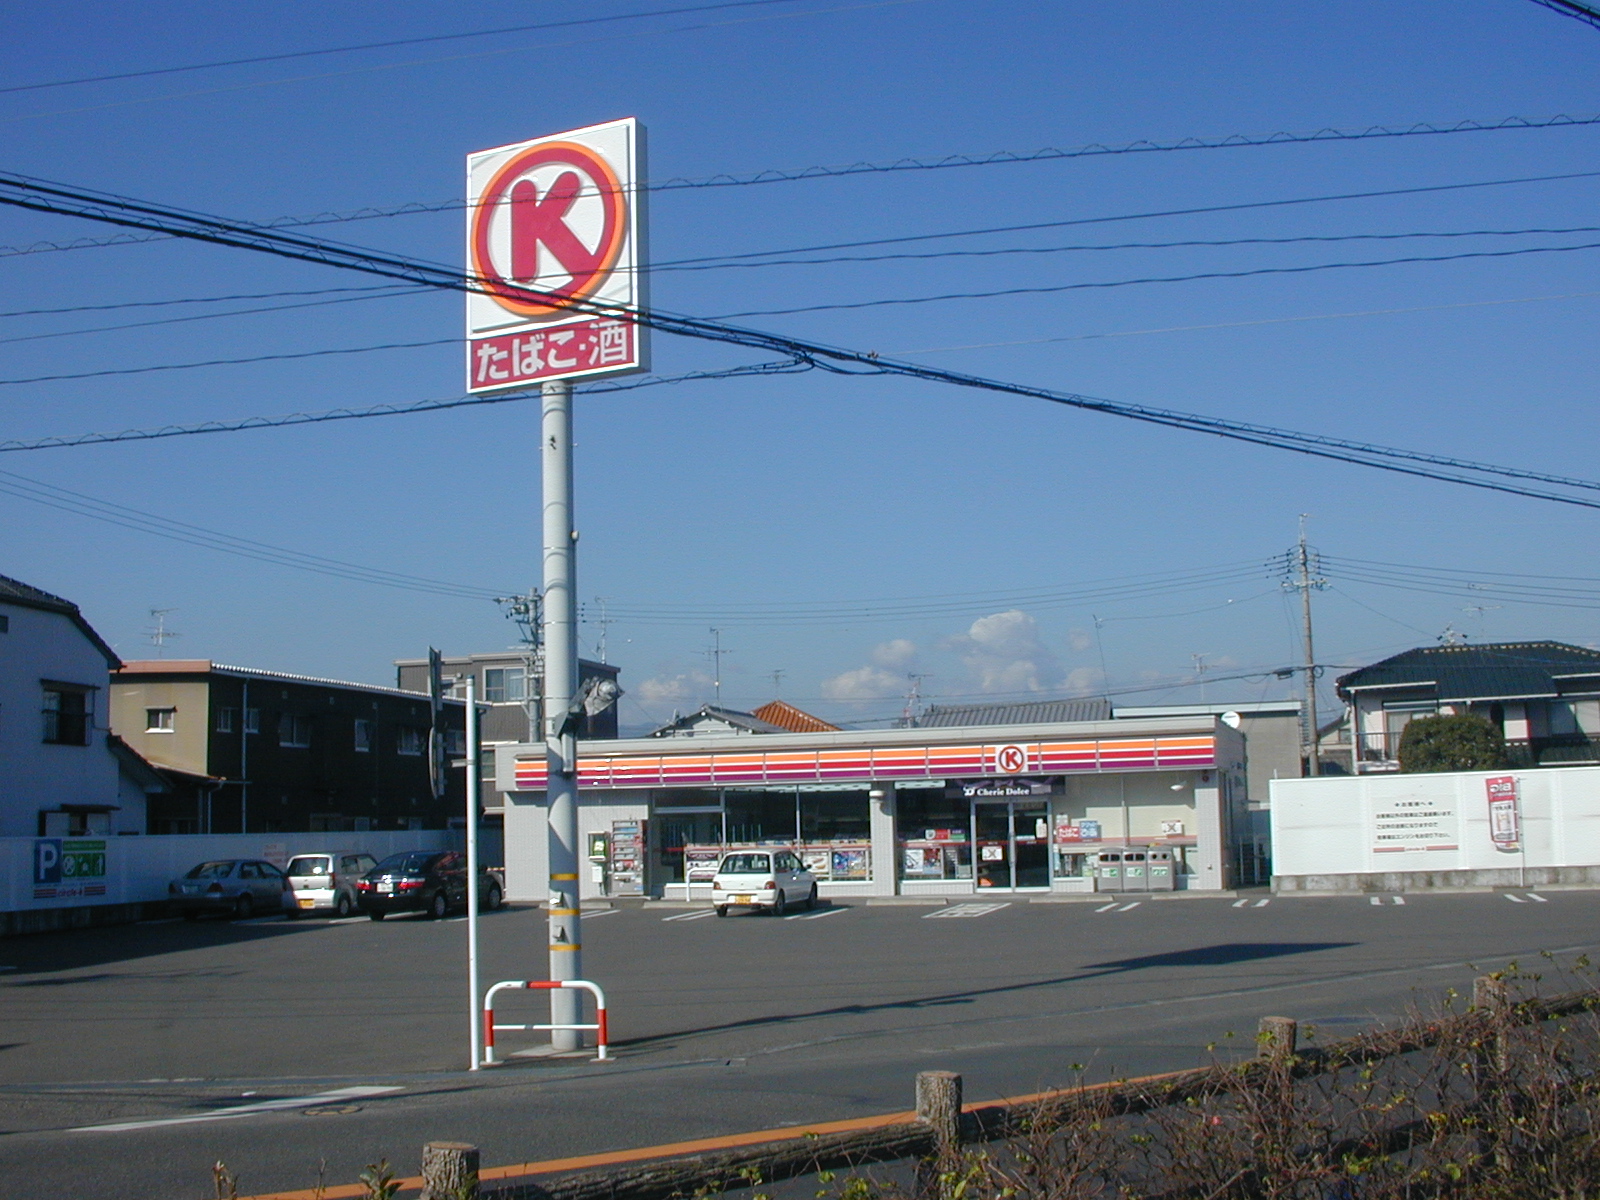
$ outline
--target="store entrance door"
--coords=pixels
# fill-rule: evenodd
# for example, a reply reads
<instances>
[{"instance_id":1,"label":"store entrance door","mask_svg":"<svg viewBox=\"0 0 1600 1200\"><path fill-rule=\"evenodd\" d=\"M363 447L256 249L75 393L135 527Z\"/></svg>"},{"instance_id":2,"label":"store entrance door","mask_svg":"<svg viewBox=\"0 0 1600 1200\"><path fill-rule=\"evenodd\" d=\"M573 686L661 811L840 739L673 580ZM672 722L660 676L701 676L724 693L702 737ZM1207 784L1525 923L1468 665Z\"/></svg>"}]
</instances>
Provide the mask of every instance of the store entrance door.
<instances>
[{"instance_id":1,"label":"store entrance door","mask_svg":"<svg viewBox=\"0 0 1600 1200\"><path fill-rule=\"evenodd\" d=\"M1049 805L1038 801L1016 801L974 801L972 811L976 886L984 891L1047 889L1049 885Z\"/></svg>"}]
</instances>

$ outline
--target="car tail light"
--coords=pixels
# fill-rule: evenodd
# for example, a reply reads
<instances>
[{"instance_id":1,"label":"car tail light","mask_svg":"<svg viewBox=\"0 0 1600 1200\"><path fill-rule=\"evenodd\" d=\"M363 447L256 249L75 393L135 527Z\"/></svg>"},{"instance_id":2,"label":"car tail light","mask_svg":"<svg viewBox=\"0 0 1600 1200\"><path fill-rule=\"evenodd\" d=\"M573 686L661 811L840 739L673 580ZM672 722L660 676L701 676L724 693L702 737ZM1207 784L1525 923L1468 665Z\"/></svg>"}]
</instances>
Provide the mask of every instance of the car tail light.
<instances>
[{"instance_id":1,"label":"car tail light","mask_svg":"<svg viewBox=\"0 0 1600 1200\"><path fill-rule=\"evenodd\" d=\"M365 892L373 890L374 884L370 881L365 879L357 880L357 886L358 890Z\"/></svg>"},{"instance_id":2,"label":"car tail light","mask_svg":"<svg viewBox=\"0 0 1600 1200\"><path fill-rule=\"evenodd\" d=\"M763 890L775 890L775 881L769 880L763 884Z\"/></svg>"},{"instance_id":3,"label":"car tail light","mask_svg":"<svg viewBox=\"0 0 1600 1200\"><path fill-rule=\"evenodd\" d=\"M424 880L403 880L398 883L398 887L405 889L414 889L423 886Z\"/></svg>"}]
</instances>

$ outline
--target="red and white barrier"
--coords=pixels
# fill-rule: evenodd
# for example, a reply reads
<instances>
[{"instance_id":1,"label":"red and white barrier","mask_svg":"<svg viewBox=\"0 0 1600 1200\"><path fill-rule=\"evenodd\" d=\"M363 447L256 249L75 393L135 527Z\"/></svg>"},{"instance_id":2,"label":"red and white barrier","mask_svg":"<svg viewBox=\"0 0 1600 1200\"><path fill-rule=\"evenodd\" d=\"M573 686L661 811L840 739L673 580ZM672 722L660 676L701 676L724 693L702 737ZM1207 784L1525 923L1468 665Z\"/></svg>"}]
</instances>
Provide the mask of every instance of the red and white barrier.
<instances>
[{"instance_id":1,"label":"red and white barrier","mask_svg":"<svg viewBox=\"0 0 1600 1200\"><path fill-rule=\"evenodd\" d=\"M597 1061L608 1060L608 1022L605 996L598 984L584 980L567 980L559 981L538 980L534 981L502 981L491 986L485 995L483 1008L484 1030L484 1065L494 1065L495 1031L546 1031L559 1030L596 1031ZM559 1024L496 1024L494 1017L494 999L497 993L509 989L550 990L586 990L595 997L596 1019L595 1023Z\"/></svg>"}]
</instances>

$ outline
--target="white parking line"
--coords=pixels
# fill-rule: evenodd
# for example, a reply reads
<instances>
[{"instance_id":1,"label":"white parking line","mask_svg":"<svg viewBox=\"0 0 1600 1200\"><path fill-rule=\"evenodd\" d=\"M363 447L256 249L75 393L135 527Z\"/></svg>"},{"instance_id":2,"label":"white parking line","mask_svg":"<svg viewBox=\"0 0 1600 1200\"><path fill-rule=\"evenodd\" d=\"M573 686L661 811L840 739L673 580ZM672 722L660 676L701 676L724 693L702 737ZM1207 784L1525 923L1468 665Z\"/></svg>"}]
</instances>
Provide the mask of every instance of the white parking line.
<instances>
[{"instance_id":1,"label":"white parking line","mask_svg":"<svg viewBox=\"0 0 1600 1200\"><path fill-rule=\"evenodd\" d=\"M999 903L967 903L952 905L924 914L922 919L969 918L981 917L1010 906L1008 901Z\"/></svg>"},{"instance_id":2,"label":"white parking line","mask_svg":"<svg viewBox=\"0 0 1600 1200\"><path fill-rule=\"evenodd\" d=\"M1508 901L1520 904L1526 903L1527 901L1520 897L1506 892L1504 895Z\"/></svg>"},{"instance_id":3,"label":"white parking line","mask_svg":"<svg viewBox=\"0 0 1600 1200\"><path fill-rule=\"evenodd\" d=\"M611 909L605 909L585 910L582 914L582 919L589 920L610 915L614 915L622 910L613 908Z\"/></svg>"},{"instance_id":4,"label":"white parking line","mask_svg":"<svg viewBox=\"0 0 1600 1200\"><path fill-rule=\"evenodd\" d=\"M381 1095L403 1090L397 1086L360 1086L340 1089L311 1096L269 1101L215 1110L204 1114L80 1127L68 1131L75 1132L104 1132L127 1131L166 1126L232 1119L272 1112L312 1107L327 1103Z\"/></svg>"},{"instance_id":5,"label":"white parking line","mask_svg":"<svg viewBox=\"0 0 1600 1200\"><path fill-rule=\"evenodd\" d=\"M1237 908L1242 908L1248 906L1250 903L1249 899L1241 899L1234 902L1230 907Z\"/></svg>"},{"instance_id":6,"label":"white parking line","mask_svg":"<svg viewBox=\"0 0 1600 1200\"><path fill-rule=\"evenodd\" d=\"M1529 899L1539 903L1547 903L1548 899L1536 893L1531 892L1527 894Z\"/></svg>"},{"instance_id":7,"label":"white parking line","mask_svg":"<svg viewBox=\"0 0 1600 1200\"><path fill-rule=\"evenodd\" d=\"M1254 905L1255 908L1261 908L1269 905L1271 901L1270 898L1264 898L1256 901Z\"/></svg>"},{"instance_id":8,"label":"white parking line","mask_svg":"<svg viewBox=\"0 0 1600 1200\"><path fill-rule=\"evenodd\" d=\"M1099 907L1094 910L1095 913L1103 913L1112 910L1118 906L1118 902L1112 902Z\"/></svg>"},{"instance_id":9,"label":"white parking line","mask_svg":"<svg viewBox=\"0 0 1600 1200\"><path fill-rule=\"evenodd\" d=\"M715 911L711 909L706 909L676 914L662 918L662 922L683 921L691 921L713 916Z\"/></svg>"},{"instance_id":10,"label":"white parking line","mask_svg":"<svg viewBox=\"0 0 1600 1200\"><path fill-rule=\"evenodd\" d=\"M1526 893L1524 897L1509 893L1502 893L1508 901L1521 904L1526 903L1530 901L1538 903L1549 903L1548 898L1542 896L1532 892Z\"/></svg>"},{"instance_id":11,"label":"white parking line","mask_svg":"<svg viewBox=\"0 0 1600 1200\"><path fill-rule=\"evenodd\" d=\"M1123 905L1119 908L1115 910L1118 912L1126 912L1140 906L1141 902L1135 901Z\"/></svg>"},{"instance_id":12,"label":"white parking line","mask_svg":"<svg viewBox=\"0 0 1600 1200\"><path fill-rule=\"evenodd\" d=\"M1395 905L1403 906L1407 903L1404 897L1396 895L1396 896L1391 897L1392 903Z\"/></svg>"},{"instance_id":13,"label":"white parking line","mask_svg":"<svg viewBox=\"0 0 1600 1200\"><path fill-rule=\"evenodd\" d=\"M1405 898L1395 895L1387 898L1394 905L1402 906L1406 904ZM1372 905L1378 906L1384 904L1384 897L1378 896L1373 896L1368 899Z\"/></svg>"},{"instance_id":14,"label":"white parking line","mask_svg":"<svg viewBox=\"0 0 1600 1200\"><path fill-rule=\"evenodd\" d=\"M803 913L785 917L785 921L800 920L815 920L842 914L849 910L845 908L830 908L811 912Z\"/></svg>"}]
</instances>

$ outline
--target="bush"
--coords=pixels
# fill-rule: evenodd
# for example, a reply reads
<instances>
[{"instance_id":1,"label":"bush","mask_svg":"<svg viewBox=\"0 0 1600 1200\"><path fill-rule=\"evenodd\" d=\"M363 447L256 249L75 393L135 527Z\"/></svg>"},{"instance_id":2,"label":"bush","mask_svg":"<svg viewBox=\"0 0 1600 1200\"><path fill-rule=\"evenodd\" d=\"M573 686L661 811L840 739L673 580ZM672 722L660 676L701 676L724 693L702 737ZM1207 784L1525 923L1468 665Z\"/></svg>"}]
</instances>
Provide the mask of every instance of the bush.
<instances>
[{"instance_id":1,"label":"bush","mask_svg":"<svg viewBox=\"0 0 1600 1200\"><path fill-rule=\"evenodd\" d=\"M1398 750L1400 771L1412 773L1489 770L1500 769L1508 766L1505 744L1501 732L1488 720L1476 715L1463 714L1417 717L1406 724Z\"/></svg>"}]
</instances>

